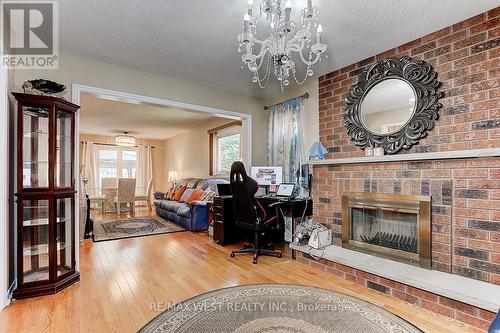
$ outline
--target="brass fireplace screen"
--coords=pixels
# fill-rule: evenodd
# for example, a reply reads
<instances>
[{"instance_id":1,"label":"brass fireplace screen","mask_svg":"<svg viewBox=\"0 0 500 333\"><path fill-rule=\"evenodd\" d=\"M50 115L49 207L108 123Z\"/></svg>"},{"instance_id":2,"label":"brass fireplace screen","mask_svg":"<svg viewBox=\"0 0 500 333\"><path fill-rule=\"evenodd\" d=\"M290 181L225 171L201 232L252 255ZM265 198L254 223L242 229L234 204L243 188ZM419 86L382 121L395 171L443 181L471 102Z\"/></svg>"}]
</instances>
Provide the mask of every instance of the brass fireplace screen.
<instances>
[{"instance_id":1,"label":"brass fireplace screen","mask_svg":"<svg viewBox=\"0 0 500 333\"><path fill-rule=\"evenodd\" d=\"M342 246L351 249L421 266L427 268L431 268L431 198L427 196L422 196L353 192L347 192L342 195Z\"/></svg>"}]
</instances>

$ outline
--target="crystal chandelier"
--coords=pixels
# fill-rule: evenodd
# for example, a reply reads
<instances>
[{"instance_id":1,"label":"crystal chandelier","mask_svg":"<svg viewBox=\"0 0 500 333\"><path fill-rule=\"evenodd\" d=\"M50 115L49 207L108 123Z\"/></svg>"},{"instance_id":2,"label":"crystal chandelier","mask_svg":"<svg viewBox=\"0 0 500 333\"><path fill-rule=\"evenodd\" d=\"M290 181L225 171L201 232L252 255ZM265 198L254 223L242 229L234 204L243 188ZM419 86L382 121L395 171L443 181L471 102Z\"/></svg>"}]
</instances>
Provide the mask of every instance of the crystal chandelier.
<instances>
[{"instance_id":1,"label":"crystal chandelier","mask_svg":"<svg viewBox=\"0 0 500 333\"><path fill-rule=\"evenodd\" d=\"M301 11L301 20L298 24L291 19L292 6L290 0L286 1L285 8L282 0L261 0L260 13L269 23L269 36L263 40L257 39L257 18L254 14L254 0L248 0L248 11L244 17L244 32L238 35L238 40L240 44L239 53L243 47L244 53L241 58L243 63L242 68L246 65L253 74L252 82L257 84L264 89L269 83L272 71L279 82L282 89L290 84L291 77L301 86L313 73L312 66L322 59L322 54L326 52L328 45L321 43L322 27L319 23L319 10L312 5L312 0L307 0L307 6ZM306 66L304 78L299 80L296 75L296 61L301 61ZM316 28L316 43L312 45L312 32Z\"/></svg>"}]
</instances>

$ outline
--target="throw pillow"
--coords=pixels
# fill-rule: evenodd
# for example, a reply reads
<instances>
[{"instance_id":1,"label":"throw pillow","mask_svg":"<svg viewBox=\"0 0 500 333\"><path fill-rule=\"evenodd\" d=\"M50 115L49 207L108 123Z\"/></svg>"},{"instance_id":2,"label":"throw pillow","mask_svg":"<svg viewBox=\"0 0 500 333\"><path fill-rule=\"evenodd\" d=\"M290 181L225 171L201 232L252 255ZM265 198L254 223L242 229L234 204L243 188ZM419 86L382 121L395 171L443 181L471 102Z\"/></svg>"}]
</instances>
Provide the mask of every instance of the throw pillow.
<instances>
[{"instance_id":1,"label":"throw pillow","mask_svg":"<svg viewBox=\"0 0 500 333\"><path fill-rule=\"evenodd\" d=\"M200 199L202 201L209 202L213 201L213 199L216 195L216 193L209 188L207 188L204 192L204 193Z\"/></svg>"},{"instance_id":2,"label":"throw pillow","mask_svg":"<svg viewBox=\"0 0 500 333\"><path fill-rule=\"evenodd\" d=\"M191 204L193 201L197 201L201 199L201 198L205 192L203 190L199 189L195 189L192 193L190 197L188 198L186 202L187 204Z\"/></svg>"},{"instance_id":3,"label":"throw pillow","mask_svg":"<svg viewBox=\"0 0 500 333\"><path fill-rule=\"evenodd\" d=\"M182 202L186 202L189 198L193 192L195 190L191 189L186 189L181 197L179 201Z\"/></svg>"},{"instance_id":4,"label":"throw pillow","mask_svg":"<svg viewBox=\"0 0 500 333\"><path fill-rule=\"evenodd\" d=\"M180 186L173 184L172 185L167 193L167 197L165 197L169 200L173 200L173 198L176 192L179 188Z\"/></svg>"},{"instance_id":5,"label":"throw pillow","mask_svg":"<svg viewBox=\"0 0 500 333\"><path fill-rule=\"evenodd\" d=\"M180 186L176 191L172 199L172 200L177 201L179 201L181 198L186 189L186 187L184 186Z\"/></svg>"}]
</instances>

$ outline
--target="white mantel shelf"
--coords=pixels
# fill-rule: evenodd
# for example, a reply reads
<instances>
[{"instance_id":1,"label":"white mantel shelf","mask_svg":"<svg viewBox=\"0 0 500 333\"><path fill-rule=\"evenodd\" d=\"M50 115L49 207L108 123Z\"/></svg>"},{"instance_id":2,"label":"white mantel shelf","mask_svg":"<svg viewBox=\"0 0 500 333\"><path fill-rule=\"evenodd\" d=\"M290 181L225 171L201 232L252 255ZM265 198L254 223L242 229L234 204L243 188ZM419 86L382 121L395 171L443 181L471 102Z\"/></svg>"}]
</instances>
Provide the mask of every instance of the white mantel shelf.
<instances>
[{"instance_id":1,"label":"white mantel shelf","mask_svg":"<svg viewBox=\"0 0 500 333\"><path fill-rule=\"evenodd\" d=\"M309 165L335 165L348 164L371 163L387 162L410 161L438 160L451 159L477 158L484 157L500 157L500 148L491 148L489 149L465 150L457 151L439 152L423 153L403 154L387 155L381 156L361 157L323 160L309 161Z\"/></svg>"},{"instance_id":2,"label":"white mantel shelf","mask_svg":"<svg viewBox=\"0 0 500 333\"><path fill-rule=\"evenodd\" d=\"M355 251L332 245L327 247L323 250L317 250L313 249L308 246L300 246L292 243L289 248L344 265L388 279L395 281L420 289L496 313L500 307L500 286L468 278L454 274L447 273L435 270L426 269Z\"/></svg>"}]
</instances>

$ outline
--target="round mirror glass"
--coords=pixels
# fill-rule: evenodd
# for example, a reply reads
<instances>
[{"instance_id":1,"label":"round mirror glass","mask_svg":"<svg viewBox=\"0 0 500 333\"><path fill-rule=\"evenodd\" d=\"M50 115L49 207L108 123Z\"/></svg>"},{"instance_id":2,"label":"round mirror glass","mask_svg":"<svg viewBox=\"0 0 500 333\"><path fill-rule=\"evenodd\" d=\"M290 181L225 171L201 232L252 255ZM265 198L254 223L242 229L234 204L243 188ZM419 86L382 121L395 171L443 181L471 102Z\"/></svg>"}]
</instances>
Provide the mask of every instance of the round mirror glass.
<instances>
[{"instance_id":1,"label":"round mirror glass","mask_svg":"<svg viewBox=\"0 0 500 333\"><path fill-rule=\"evenodd\" d=\"M380 135L394 133L401 129L410 119L415 111L416 101L416 97L413 88L406 81L399 79L387 79L377 84L370 89L363 99L361 106L361 118L366 128L372 132Z\"/></svg>"}]
</instances>

